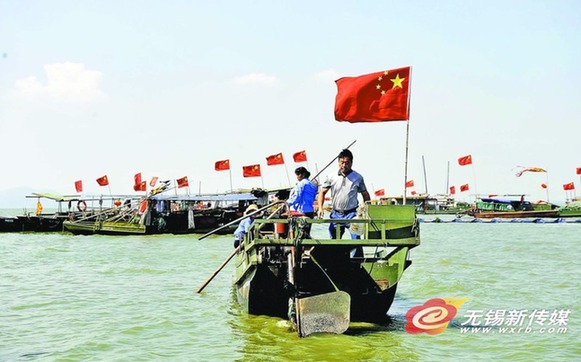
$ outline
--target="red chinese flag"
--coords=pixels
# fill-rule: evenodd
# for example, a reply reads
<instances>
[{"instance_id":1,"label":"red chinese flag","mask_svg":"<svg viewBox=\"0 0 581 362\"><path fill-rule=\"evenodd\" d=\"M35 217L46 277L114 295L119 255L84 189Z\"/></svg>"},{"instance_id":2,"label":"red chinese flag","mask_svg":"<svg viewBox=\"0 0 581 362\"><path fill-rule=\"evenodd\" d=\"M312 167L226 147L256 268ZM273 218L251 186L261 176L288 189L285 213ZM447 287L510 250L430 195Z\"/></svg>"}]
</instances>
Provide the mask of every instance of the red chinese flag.
<instances>
[{"instance_id":1,"label":"red chinese flag","mask_svg":"<svg viewBox=\"0 0 581 362\"><path fill-rule=\"evenodd\" d=\"M563 188L565 191L570 190L575 190L575 187L573 182L569 182L571 183L564 184L563 187Z\"/></svg>"},{"instance_id":2,"label":"red chinese flag","mask_svg":"<svg viewBox=\"0 0 581 362\"><path fill-rule=\"evenodd\" d=\"M243 166L243 177L260 177L261 175L260 165L258 164L254 164L256 165Z\"/></svg>"},{"instance_id":3,"label":"red chinese flag","mask_svg":"<svg viewBox=\"0 0 581 362\"><path fill-rule=\"evenodd\" d=\"M218 171L229 170L230 168L230 164L228 159L226 160L216 161L215 164L215 170Z\"/></svg>"},{"instance_id":4,"label":"red chinese flag","mask_svg":"<svg viewBox=\"0 0 581 362\"><path fill-rule=\"evenodd\" d=\"M76 181L75 182L75 188L77 193L79 193L83 192L82 181L80 180Z\"/></svg>"},{"instance_id":5,"label":"red chinese flag","mask_svg":"<svg viewBox=\"0 0 581 362\"><path fill-rule=\"evenodd\" d=\"M547 189L548 185L547 187L547 184L543 183L542 185L541 183L541 188L546 189Z\"/></svg>"},{"instance_id":6,"label":"red chinese flag","mask_svg":"<svg viewBox=\"0 0 581 362\"><path fill-rule=\"evenodd\" d=\"M293 159L295 163L304 162L308 161L307 160L306 150L302 150L293 154Z\"/></svg>"},{"instance_id":7,"label":"red chinese flag","mask_svg":"<svg viewBox=\"0 0 581 362\"><path fill-rule=\"evenodd\" d=\"M462 166L468 165L472 164L472 159L471 155L466 155L468 156L460 157L458 160L459 165Z\"/></svg>"},{"instance_id":8,"label":"red chinese flag","mask_svg":"<svg viewBox=\"0 0 581 362\"><path fill-rule=\"evenodd\" d=\"M411 195L416 195L417 194L416 191L411 191Z\"/></svg>"},{"instance_id":9,"label":"red chinese flag","mask_svg":"<svg viewBox=\"0 0 581 362\"><path fill-rule=\"evenodd\" d=\"M463 192L468 191L469 189L469 185L467 184L462 185L460 187L460 191Z\"/></svg>"},{"instance_id":10,"label":"red chinese flag","mask_svg":"<svg viewBox=\"0 0 581 362\"><path fill-rule=\"evenodd\" d=\"M395 69L353 77L343 77L335 81L338 89L335 101L335 120L342 122L375 122L409 120L409 102L411 66Z\"/></svg>"},{"instance_id":11,"label":"red chinese flag","mask_svg":"<svg viewBox=\"0 0 581 362\"><path fill-rule=\"evenodd\" d=\"M277 165L284 164L284 161L282 153L280 153L266 157L267 165Z\"/></svg>"},{"instance_id":12,"label":"red chinese flag","mask_svg":"<svg viewBox=\"0 0 581 362\"><path fill-rule=\"evenodd\" d=\"M187 176L185 176L181 178L176 180L177 185L177 189L178 188L188 187L189 185Z\"/></svg>"},{"instance_id":13,"label":"red chinese flag","mask_svg":"<svg viewBox=\"0 0 581 362\"><path fill-rule=\"evenodd\" d=\"M577 175L581 175L581 167L577 167L579 168L576 168L576 173Z\"/></svg>"},{"instance_id":14,"label":"red chinese flag","mask_svg":"<svg viewBox=\"0 0 581 362\"><path fill-rule=\"evenodd\" d=\"M134 175L134 185L140 187L141 187L142 177L141 178L141 173L138 173Z\"/></svg>"},{"instance_id":15,"label":"red chinese flag","mask_svg":"<svg viewBox=\"0 0 581 362\"><path fill-rule=\"evenodd\" d=\"M155 176L150 180L150 187L154 187L156 184L158 180L158 178L159 177Z\"/></svg>"},{"instance_id":16,"label":"red chinese flag","mask_svg":"<svg viewBox=\"0 0 581 362\"><path fill-rule=\"evenodd\" d=\"M450 189L450 194L453 195L457 192L456 191L455 186L451 186Z\"/></svg>"},{"instance_id":17,"label":"red chinese flag","mask_svg":"<svg viewBox=\"0 0 581 362\"><path fill-rule=\"evenodd\" d=\"M104 175L96 180L96 181L99 185L100 186L105 186L109 185L109 183L108 179L106 175Z\"/></svg>"},{"instance_id":18,"label":"red chinese flag","mask_svg":"<svg viewBox=\"0 0 581 362\"><path fill-rule=\"evenodd\" d=\"M375 195L378 196L383 196L385 195L385 191L384 189L380 189L380 190L375 191Z\"/></svg>"},{"instance_id":19,"label":"red chinese flag","mask_svg":"<svg viewBox=\"0 0 581 362\"><path fill-rule=\"evenodd\" d=\"M148 202L147 199L141 202L139 209L139 213L143 214L143 213L147 211Z\"/></svg>"},{"instance_id":20,"label":"red chinese flag","mask_svg":"<svg viewBox=\"0 0 581 362\"><path fill-rule=\"evenodd\" d=\"M414 181L412 180L410 180L406 182L405 185L406 188L414 187Z\"/></svg>"}]
</instances>

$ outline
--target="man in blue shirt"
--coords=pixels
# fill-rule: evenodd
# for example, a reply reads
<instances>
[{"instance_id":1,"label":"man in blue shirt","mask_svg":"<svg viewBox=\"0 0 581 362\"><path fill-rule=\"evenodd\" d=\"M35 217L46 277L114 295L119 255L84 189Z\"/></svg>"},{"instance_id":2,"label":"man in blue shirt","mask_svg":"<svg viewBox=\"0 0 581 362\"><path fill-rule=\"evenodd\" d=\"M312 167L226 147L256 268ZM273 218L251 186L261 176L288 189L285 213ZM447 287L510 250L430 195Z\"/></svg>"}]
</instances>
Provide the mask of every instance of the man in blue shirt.
<instances>
[{"instance_id":1,"label":"man in blue shirt","mask_svg":"<svg viewBox=\"0 0 581 362\"><path fill-rule=\"evenodd\" d=\"M353 155L348 149L344 149L339 153L338 158L339 169L337 174L331 179L326 181L322 186L322 190L318 197L318 213L320 218L323 218L323 204L326 193L331 189L332 205L332 210L330 216L331 219L353 219L357 214L357 209L359 205L358 198L358 194L361 193L364 202L369 201L370 197L364 182L363 176L352 169ZM336 225L332 222L329 227L330 237L336 239ZM345 230L349 225L342 224L340 227L340 233L339 238L341 238ZM351 239L359 239L360 235L351 234Z\"/></svg>"},{"instance_id":2,"label":"man in blue shirt","mask_svg":"<svg viewBox=\"0 0 581 362\"><path fill-rule=\"evenodd\" d=\"M295 171L298 182L295 187L291 192L290 196L287 202L292 209L303 214L309 218L314 218L314 209L313 205L318 191L318 187L313 182L309 180L310 172L304 167L298 167ZM313 224L307 224L305 231L310 234L311 225Z\"/></svg>"},{"instance_id":3,"label":"man in blue shirt","mask_svg":"<svg viewBox=\"0 0 581 362\"><path fill-rule=\"evenodd\" d=\"M245 236L249 232L250 227L254 220L254 214L241 221L238 226L234 233L234 248L236 248L242 243ZM254 211L258 210L258 206L256 204L252 204L244 211L246 216Z\"/></svg>"}]
</instances>

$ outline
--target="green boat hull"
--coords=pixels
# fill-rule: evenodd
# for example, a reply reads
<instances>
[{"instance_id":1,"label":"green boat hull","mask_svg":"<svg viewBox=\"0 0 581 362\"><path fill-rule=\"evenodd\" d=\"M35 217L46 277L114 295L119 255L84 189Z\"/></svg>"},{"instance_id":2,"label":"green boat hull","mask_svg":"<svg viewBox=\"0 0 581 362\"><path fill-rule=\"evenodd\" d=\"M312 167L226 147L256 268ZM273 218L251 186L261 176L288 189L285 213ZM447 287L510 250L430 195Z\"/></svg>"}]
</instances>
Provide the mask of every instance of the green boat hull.
<instances>
[{"instance_id":1,"label":"green boat hull","mask_svg":"<svg viewBox=\"0 0 581 362\"><path fill-rule=\"evenodd\" d=\"M366 217L355 221L363 230L362 239L337 239L301 238L301 223L328 224L332 222L348 224L355 220L316 220L301 218L270 220L256 219L242 249L235 257L236 271L234 283L238 301L245 311L251 314L268 315L285 318L293 313L289 308L289 300L306 298L341 291L348 293L350 297L350 321L385 322L396 293L397 286L404 272L411 264L408 251L420 244L419 229L414 206L390 205L367 205ZM293 231L282 235L276 232L281 225ZM360 248L364 251L363 255L355 256ZM294 238L287 235L299 235Z\"/></svg>"}]
</instances>

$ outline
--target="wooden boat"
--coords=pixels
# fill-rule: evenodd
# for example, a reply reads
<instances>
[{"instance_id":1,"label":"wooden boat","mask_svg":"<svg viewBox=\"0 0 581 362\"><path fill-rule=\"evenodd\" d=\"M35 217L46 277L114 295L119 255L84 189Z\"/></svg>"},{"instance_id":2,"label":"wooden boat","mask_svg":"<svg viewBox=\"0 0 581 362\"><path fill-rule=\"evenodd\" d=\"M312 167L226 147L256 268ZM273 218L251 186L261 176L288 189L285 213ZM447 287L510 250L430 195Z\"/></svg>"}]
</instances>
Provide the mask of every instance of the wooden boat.
<instances>
[{"instance_id":1,"label":"wooden boat","mask_svg":"<svg viewBox=\"0 0 581 362\"><path fill-rule=\"evenodd\" d=\"M475 207L467 214L477 218L485 219L498 218L545 218L558 217L557 205L546 203L538 203L534 204L524 200L522 194L519 199L501 198L482 198L476 202Z\"/></svg>"},{"instance_id":2,"label":"wooden boat","mask_svg":"<svg viewBox=\"0 0 581 362\"><path fill-rule=\"evenodd\" d=\"M151 195L125 207L121 207L117 212L98 214L88 218L79 219L75 221L64 221L64 230L77 234L87 235L94 234L117 235L130 235L163 234L168 233L175 234L204 233L218 228L242 216L244 211L249 204L254 203L262 205L267 203L267 193L253 192L198 195L169 195L157 194ZM222 234L232 233L238 225L234 224L221 230Z\"/></svg>"},{"instance_id":3,"label":"wooden boat","mask_svg":"<svg viewBox=\"0 0 581 362\"><path fill-rule=\"evenodd\" d=\"M238 301L248 313L288 318L294 323L300 336L305 336L315 333L344 333L352 321L386 322L387 313L394 299L397 286L405 270L410 266L409 251L420 244L419 227L414 206L382 205L367 204L362 219L352 220L308 219L299 215L292 215L286 218L256 219L234 258L236 265L234 283ZM343 224L353 223L363 234L361 239L330 239L326 229L324 238L306 234L305 227L311 224L327 227L332 222Z\"/></svg>"},{"instance_id":4,"label":"wooden boat","mask_svg":"<svg viewBox=\"0 0 581 362\"><path fill-rule=\"evenodd\" d=\"M469 210L469 204L456 202L455 198L450 195L438 195L420 194L418 195L406 196L405 205L415 205L417 214L457 214ZM379 203L384 204L404 205L403 196L386 196L379 198Z\"/></svg>"},{"instance_id":5,"label":"wooden boat","mask_svg":"<svg viewBox=\"0 0 581 362\"><path fill-rule=\"evenodd\" d=\"M25 198L30 198L37 199L37 210L34 212L26 212L13 218L3 218L0 222L0 231L22 232L61 232L64 230L63 223L68 220L75 220L89 216L108 208L106 205L110 201L112 209L114 200L135 198L135 196L91 196L82 198L79 196L67 196L50 193L33 193ZM56 207L51 207L52 212L44 212L45 207L41 204L46 200L56 203Z\"/></svg>"},{"instance_id":6,"label":"wooden boat","mask_svg":"<svg viewBox=\"0 0 581 362\"><path fill-rule=\"evenodd\" d=\"M0 232L15 232L22 231L22 224L20 220L16 217L6 217L2 216L1 218L0 216Z\"/></svg>"},{"instance_id":7,"label":"wooden boat","mask_svg":"<svg viewBox=\"0 0 581 362\"><path fill-rule=\"evenodd\" d=\"M565 205L565 206L559 208L558 211L558 216L561 217L581 217L581 200L573 200Z\"/></svg>"}]
</instances>

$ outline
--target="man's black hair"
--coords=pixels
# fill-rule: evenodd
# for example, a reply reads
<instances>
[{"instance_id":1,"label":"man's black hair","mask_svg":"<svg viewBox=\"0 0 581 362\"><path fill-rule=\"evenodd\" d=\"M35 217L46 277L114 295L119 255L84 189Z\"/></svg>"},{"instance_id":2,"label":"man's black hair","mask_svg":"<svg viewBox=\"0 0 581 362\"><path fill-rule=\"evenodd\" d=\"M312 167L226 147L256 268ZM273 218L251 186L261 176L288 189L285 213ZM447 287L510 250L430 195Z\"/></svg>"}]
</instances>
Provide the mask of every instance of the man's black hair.
<instances>
[{"instance_id":1,"label":"man's black hair","mask_svg":"<svg viewBox=\"0 0 581 362\"><path fill-rule=\"evenodd\" d=\"M353 156L352 152L348 149L344 149L339 153L338 157L339 159L341 158L348 157L352 162L353 160Z\"/></svg>"}]
</instances>

